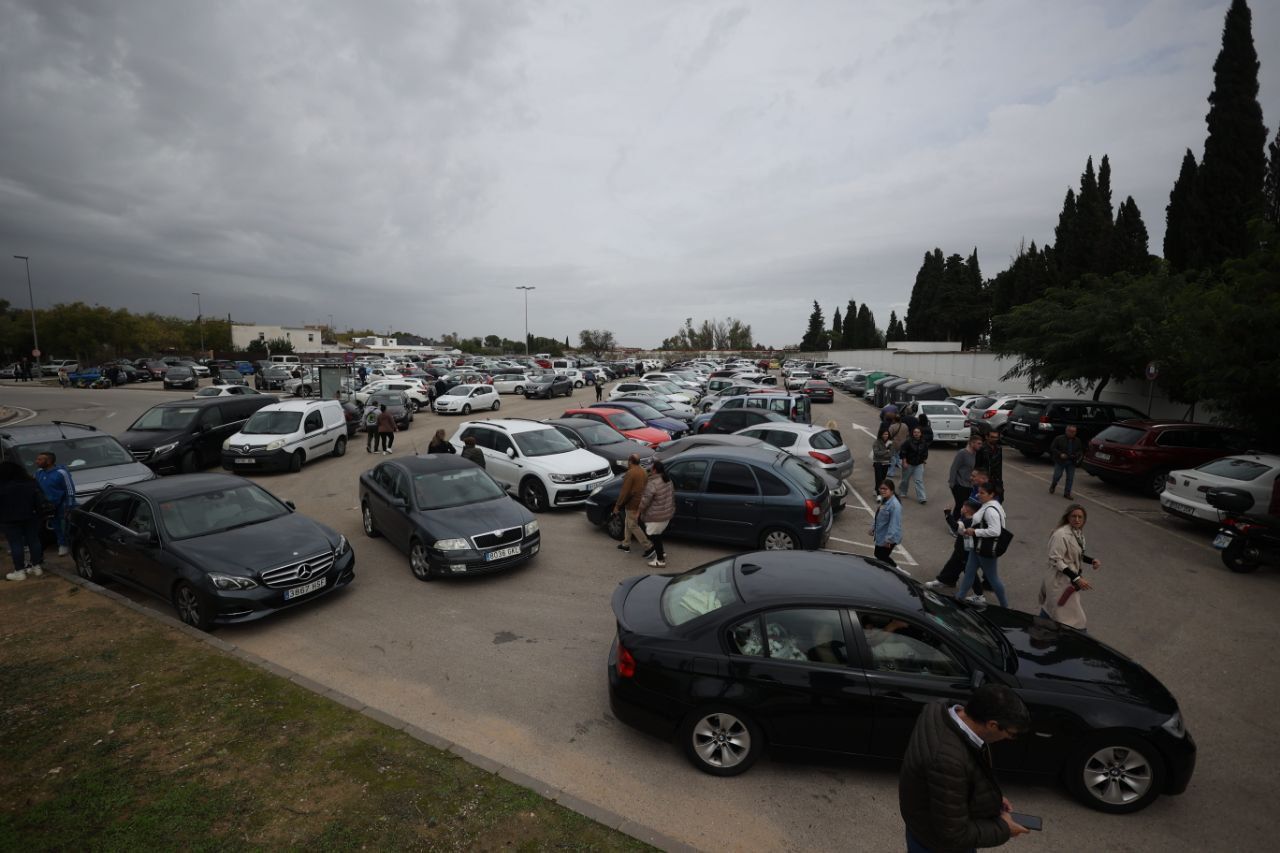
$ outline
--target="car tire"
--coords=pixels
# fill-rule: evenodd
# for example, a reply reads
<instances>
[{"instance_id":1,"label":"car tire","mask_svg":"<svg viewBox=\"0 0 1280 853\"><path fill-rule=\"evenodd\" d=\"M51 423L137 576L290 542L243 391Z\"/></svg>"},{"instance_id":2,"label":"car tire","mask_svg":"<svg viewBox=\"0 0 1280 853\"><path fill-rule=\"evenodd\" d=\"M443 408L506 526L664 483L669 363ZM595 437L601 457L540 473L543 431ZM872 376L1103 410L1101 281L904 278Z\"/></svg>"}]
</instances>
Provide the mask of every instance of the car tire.
<instances>
[{"instance_id":1,"label":"car tire","mask_svg":"<svg viewBox=\"0 0 1280 853\"><path fill-rule=\"evenodd\" d=\"M1221 558L1224 565L1232 572L1246 574L1255 572L1259 567L1259 562L1255 559L1250 559L1247 553L1246 543L1242 540L1236 537L1228 547L1221 552Z\"/></svg>"},{"instance_id":2,"label":"car tire","mask_svg":"<svg viewBox=\"0 0 1280 853\"><path fill-rule=\"evenodd\" d=\"M762 532L760 539L760 546L762 550L795 550L799 548L799 543L794 534L784 528L772 527Z\"/></svg>"},{"instance_id":3,"label":"car tire","mask_svg":"<svg viewBox=\"0 0 1280 853\"><path fill-rule=\"evenodd\" d=\"M574 387L575 389L579 389L583 387L583 382L581 381L575 381L574 383Z\"/></svg>"},{"instance_id":4,"label":"car tire","mask_svg":"<svg viewBox=\"0 0 1280 853\"><path fill-rule=\"evenodd\" d=\"M524 390L523 386L516 386L514 389L514 393L518 395L524 395Z\"/></svg>"},{"instance_id":5,"label":"car tire","mask_svg":"<svg viewBox=\"0 0 1280 853\"><path fill-rule=\"evenodd\" d=\"M347 441L346 437L339 437L335 444L331 455L336 458L345 455L347 445Z\"/></svg>"},{"instance_id":6,"label":"car tire","mask_svg":"<svg viewBox=\"0 0 1280 853\"><path fill-rule=\"evenodd\" d=\"M408 409L411 413L415 413L419 410L419 406L417 402L413 399L409 399L408 404Z\"/></svg>"},{"instance_id":7,"label":"car tire","mask_svg":"<svg viewBox=\"0 0 1280 853\"><path fill-rule=\"evenodd\" d=\"M297 395L304 397L311 397L311 387L307 385L303 385L299 387Z\"/></svg>"},{"instance_id":8,"label":"car tire","mask_svg":"<svg viewBox=\"0 0 1280 853\"><path fill-rule=\"evenodd\" d=\"M1122 731L1100 732L1086 739L1073 753L1065 766L1067 788L1085 805L1108 814L1125 814L1139 811L1152 803L1164 788L1165 768L1158 749L1144 738Z\"/></svg>"},{"instance_id":9,"label":"car tire","mask_svg":"<svg viewBox=\"0 0 1280 853\"><path fill-rule=\"evenodd\" d=\"M461 412L464 416L471 414L471 408L469 403L464 403Z\"/></svg>"},{"instance_id":10,"label":"car tire","mask_svg":"<svg viewBox=\"0 0 1280 853\"><path fill-rule=\"evenodd\" d=\"M687 757L697 769L714 776L727 777L742 774L753 765L763 750L763 733L751 718L734 708L721 706L707 706L690 713L680 727L680 743Z\"/></svg>"},{"instance_id":11,"label":"car tire","mask_svg":"<svg viewBox=\"0 0 1280 853\"><path fill-rule=\"evenodd\" d=\"M208 631L213 621L213 606L191 584L185 581L181 581L174 587L173 598L173 603L179 618L183 623L202 631Z\"/></svg>"},{"instance_id":12,"label":"car tire","mask_svg":"<svg viewBox=\"0 0 1280 853\"><path fill-rule=\"evenodd\" d=\"M179 459L179 469L181 473L188 474L197 472L199 469L198 459L194 450L189 450Z\"/></svg>"},{"instance_id":13,"label":"car tire","mask_svg":"<svg viewBox=\"0 0 1280 853\"><path fill-rule=\"evenodd\" d=\"M621 541L623 537L625 529L625 522L622 513L611 513L603 526L606 533L613 539L617 541Z\"/></svg>"},{"instance_id":14,"label":"car tire","mask_svg":"<svg viewBox=\"0 0 1280 853\"><path fill-rule=\"evenodd\" d=\"M378 530L370 509L366 503L362 502L361 506L362 524L362 528L366 536L370 538L378 538L382 535Z\"/></svg>"},{"instance_id":15,"label":"car tire","mask_svg":"<svg viewBox=\"0 0 1280 853\"><path fill-rule=\"evenodd\" d=\"M519 491L521 503L533 513L542 513L548 508L548 496L545 488L537 479L530 477L521 483Z\"/></svg>"},{"instance_id":16,"label":"car tire","mask_svg":"<svg viewBox=\"0 0 1280 853\"><path fill-rule=\"evenodd\" d=\"M304 460L304 451L298 450L291 455L289 463L289 471L292 473L300 472L302 468Z\"/></svg>"},{"instance_id":17,"label":"car tire","mask_svg":"<svg viewBox=\"0 0 1280 853\"><path fill-rule=\"evenodd\" d=\"M85 581L96 582L101 579L94 566L92 555L85 541L79 541L74 548L74 558L77 574Z\"/></svg>"},{"instance_id":18,"label":"car tire","mask_svg":"<svg viewBox=\"0 0 1280 853\"><path fill-rule=\"evenodd\" d=\"M495 400L492 407L492 411L498 411L501 406L501 400Z\"/></svg>"},{"instance_id":19,"label":"car tire","mask_svg":"<svg viewBox=\"0 0 1280 853\"><path fill-rule=\"evenodd\" d=\"M412 574L418 581L429 582L434 579L431 574L427 548L419 539L415 538L410 542L409 555L409 563Z\"/></svg>"},{"instance_id":20,"label":"car tire","mask_svg":"<svg viewBox=\"0 0 1280 853\"><path fill-rule=\"evenodd\" d=\"M1150 473L1144 484L1143 493L1150 497L1158 497L1164 491L1168 474L1168 470L1160 469Z\"/></svg>"},{"instance_id":21,"label":"car tire","mask_svg":"<svg viewBox=\"0 0 1280 853\"><path fill-rule=\"evenodd\" d=\"M528 394L523 395L525 396L526 400L531 400L533 399L532 395Z\"/></svg>"}]
</instances>

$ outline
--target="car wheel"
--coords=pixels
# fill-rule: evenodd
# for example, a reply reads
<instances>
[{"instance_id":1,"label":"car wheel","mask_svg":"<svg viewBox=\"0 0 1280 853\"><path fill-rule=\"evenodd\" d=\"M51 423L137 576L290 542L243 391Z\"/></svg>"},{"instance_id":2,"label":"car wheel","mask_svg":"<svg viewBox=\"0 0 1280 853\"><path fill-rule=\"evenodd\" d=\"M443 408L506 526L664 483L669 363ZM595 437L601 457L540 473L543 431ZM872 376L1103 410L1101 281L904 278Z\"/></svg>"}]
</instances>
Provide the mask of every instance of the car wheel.
<instances>
[{"instance_id":1,"label":"car wheel","mask_svg":"<svg viewBox=\"0 0 1280 853\"><path fill-rule=\"evenodd\" d=\"M173 596L173 602L179 618L184 623L205 632L212 626L212 607L196 589L187 582L183 581L176 586Z\"/></svg>"},{"instance_id":2,"label":"car wheel","mask_svg":"<svg viewBox=\"0 0 1280 853\"><path fill-rule=\"evenodd\" d=\"M197 457L194 450L185 453L180 459L179 464L179 468L182 473L194 473L199 470L199 466Z\"/></svg>"},{"instance_id":3,"label":"car wheel","mask_svg":"<svg viewBox=\"0 0 1280 853\"><path fill-rule=\"evenodd\" d=\"M413 539L410 545L409 562L411 571L416 579L427 583L432 580L427 548L419 539Z\"/></svg>"},{"instance_id":4,"label":"car wheel","mask_svg":"<svg viewBox=\"0 0 1280 853\"><path fill-rule=\"evenodd\" d=\"M1122 732L1101 733L1087 740L1069 761L1067 769L1067 783L1072 792L1085 804L1097 810L1113 814L1131 813L1143 809L1156 799L1163 788L1164 767L1156 747L1140 737Z\"/></svg>"},{"instance_id":5,"label":"car wheel","mask_svg":"<svg viewBox=\"0 0 1280 853\"><path fill-rule=\"evenodd\" d=\"M416 413L419 409L419 404L415 400L411 399L408 402L408 408L411 413Z\"/></svg>"},{"instance_id":6,"label":"car wheel","mask_svg":"<svg viewBox=\"0 0 1280 853\"><path fill-rule=\"evenodd\" d=\"M339 437L335 444L332 454L333 457L340 457L344 455L346 451L347 441L346 437Z\"/></svg>"},{"instance_id":7,"label":"car wheel","mask_svg":"<svg viewBox=\"0 0 1280 853\"><path fill-rule=\"evenodd\" d=\"M615 540L620 541L623 539L625 523L621 513L611 513L604 525L604 529L609 536Z\"/></svg>"},{"instance_id":8,"label":"car wheel","mask_svg":"<svg viewBox=\"0 0 1280 853\"><path fill-rule=\"evenodd\" d=\"M548 495L542 484L535 479L529 478L522 483L519 492L521 501L531 512L540 513L546 510L548 506Z\"/></svg>"},{"instance_id":9,"label":"car wheel","mask_svg":"<svg viewBox=\"0 0 1280 853\"><path fill-rule=\"evenodd\" d=\"M735 709L710 707L695 711L687 717L681 728L681 743L686 754L695 767L706 773L717 776L735 776L748 770L758 758L763 748L763 737L758 726L748 717Z\"/></svg>"},{"instance_id":10,"label":"car wheel","mask_svg":"<svg viewBox=\"0 0 1280 853\"><path fill-rule=\"evenodd\" d=\"M298 392L298 396L307 397L311 396L311 387L307 385L304 385L299 388Z\"/></svg>"},{"instance_id":11,"label":"car wheel","mask_svg":"<svg viewBox=\"0 0 1280 853\"><path fill-rule=\"evenodd\" d=\"M1025 449L1018 449L1022 456L1031 459L1036 459L1040 457L1041 453L1040 451Z\"/></svg>"},{"instance_id":12,"label":"car wheel","mask_svg":"<svg viewBox=\"0 0 1280 853\"><path fill-rule=\"evenodd\" d=\"M767 530L762 534L760 542L762 550L796 550L799 546L795 536L790 531L780 528L772 528Z\"/></svg>"},{"instance_id":13,"label":"car wheel","mask_svg":"<svg viewBox=\"0 0 1280 853\"><path fill-rule=\"evenodd\" d=\"M498 411L501 406L501 400L495 400L492 407L492 411Z\"/></svg>"},{"instance_id":14,"label":"car wheel","mask_svg":"<svg viewBox=\"0 0 1280 853\"><path fill-rule=\"evenodd\" d=\"M1164 470L1157 470L1149 474L1143 491L1150 497L1158 497L1165 489L1168 471Z\"/></svg>"},{"instance_id":15,"label":"car wheel","mask_svg":"<svg viewBox=\"0 0 1280 853\"><path fill-rule=\"evenodd\" d=\"M575 381L574 384L574 389L578 389L583 387L583 382L581 381Z\"/></svg>"},{"instance_id":16,"label":"car wheel","mask_svg":"<svg viewBox=\"0 0 1280 853\"><path fill-rule=\"evenodd\" d=\"M464 403L461 412L464 416L471 414L471 407L469 403Z\"/></svg>"},{"instance_id":17,"label":"car wheel","mask_svg":"<svg viewBox=\"0 0 1280 853\"><path fill-rule=\"evenodd\" d=\"M299 450L293 453L290 459L289 466L289 472L296 473L301 470L304 460L304 455L303 451Z\"/></svg>"},{"instance_id":18,"label":"car wheel","mask_svg":"<svg viewBox=\"0 0 1280 853\"><path fill-rule=\"evenodd\" d=\"M378 538L382 534L378 531L370 509L367 504L362 502L361 508L362 518L362 527L366 536L370 538Z\"/></svg>"},{"instance_id":19,"label":"car wheel","mask_svg":"<svg viewBox=\"0 0 1280 853\"><path fill-rule=\"evenodd\" d=\"M518 395L524 395L524 390L523 386L515 386L514 393Z\"/></svg>"},{"instance_id":20,"label":"car wheel","mask_svg":"<svg viewBox=\"0 0 1280 853\"><path fill-rule=\"evenodd\" d=\"M1252 573L1260 567L1257 560L1250 557L1244 541L1238 538L1233 540L1229 546L1221 552L1221 558L1224 565L1234 573Z\"/></svg>"},{"instance_id":21,"label":"car wheel","mask_svg":"<svg viewBox=\"0 0 1280 853\"><path fill-rule=\"evenodd\" d=\"M77 573L83 579L89 581L98 581L99 577L94 567L93 562L92 555L86 543L80 541L75 548L75 562Z\"/></svg>"}]
</instances>

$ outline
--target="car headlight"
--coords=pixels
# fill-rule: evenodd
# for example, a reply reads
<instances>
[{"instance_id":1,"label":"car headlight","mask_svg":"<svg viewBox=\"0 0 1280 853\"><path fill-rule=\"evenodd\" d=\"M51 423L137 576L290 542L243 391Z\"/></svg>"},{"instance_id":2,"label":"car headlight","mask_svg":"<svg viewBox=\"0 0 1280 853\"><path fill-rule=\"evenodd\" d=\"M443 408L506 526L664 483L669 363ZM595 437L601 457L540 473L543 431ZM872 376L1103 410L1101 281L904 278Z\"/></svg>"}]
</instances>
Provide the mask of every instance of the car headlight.
<instances>
[{"instance_id":1,"label":"car headlight","mask_svg":"<svg viewBox=\"0 0 1280 853\"><path fill-rule=\"evenodd\" d=\"M231 438L229 437L222 443L222 450L229 450L231 446Z\"/></svg>"},{"instance_id":2,"label":"car headlight","mask_svg":"<svg viewBox=\"0 0 1280 853\"><path fill-rule=\"evenodd\" d=\"M154 455L158 457L173 451L178 446L178 442L172 442L167 444L161 445L154 449Z\"/></svg>"},{"instance_id":3,"label":"car headlight","mask_svg":"<svg viewBox=\"0 0 1280 853\"><path fill-rule=\"evenodd\" d=\"M1180 739L1186 736L1186 730L1184 721L1179 710L1173 714L1170 718L1161 724L1161 728L1174 737Z\"/></svg>"},{"instance_id":4,"label":"car headlight","mask_svg":"<svg viewBox=\"0 0 1280 853\"><path fill-rule=\"evenodd\" d=\"M614 466L619 470L625 470L628 465L628 461L625 459L618 459L614 461Z\"/></svg>"},{"instance_id":5,"label":"car headlight","mask_svg":"<svg viewBox=\"0 0 1280 853\"><path fill-rule=\"evenodd\" d=\"M537 520L533 520L524 525L524 536L530 536L539 531L539 524Z\"/></svg>"},{"instance_id":6,"label":"car headlight","mask_svg":"<svg viewBox=\"0 0 1280 853\"><path fill-rule=\"evenodd\" d=\"M216 589L221 590L245 590L255 588L259 585L256 581L250 578L214 573L212 573L207 576Z\"/></svg>"},{"instance_id":7,"label":"car headlight","mask_svg":"<svg viewBox=\"0 0 1280 853\"><path fill-rule=\"evenodd\" d=\"M471 547L466 540L461 538L446 539L438 540L434 543L434 547L438 550L445 551L456 551L467 550Z\"/></svg>"},{"instance_id":8,"label":"car headlight","mask_svg":"<svg viewBox=\"0 0 1280 853\"><path fill-rule=\"evenodd\" d=\"M603 488L603 485L597 486L592 489L589 494L589 497L593 498L601 492Z\"/></svg>"},{"instance_id":9,"label":"car headlight","mask_svg":"<svg viewBox=\"0 0 1280 853\"><path fill-rule=\"evenodd\" d=\"M555 483L567 483L572 479L570 475L567 475L551 473L548 476L551 481Z\"/></svg>"},{"instance_id":10,"label":"car headlight","mask_svg":"<svg viewBox=\"0 0 1280 853\"><path fill-rule=\"evenodd\" d=\"M334 550L335 557L340 557L347 553L350 549L349 543L345 535L340 534L338 542Z\"/></svg>"},{"instance_id":11,"label":"car headlight","mask_svg":"<svg viewBox=\"0 0 1280 853\"><path fill-rule=\"evenodd\" d=\"M285 446L286 440L282 438L271 441L264 449L269 452L272 451L277 450Z\"/></svg>"}]
</instances>

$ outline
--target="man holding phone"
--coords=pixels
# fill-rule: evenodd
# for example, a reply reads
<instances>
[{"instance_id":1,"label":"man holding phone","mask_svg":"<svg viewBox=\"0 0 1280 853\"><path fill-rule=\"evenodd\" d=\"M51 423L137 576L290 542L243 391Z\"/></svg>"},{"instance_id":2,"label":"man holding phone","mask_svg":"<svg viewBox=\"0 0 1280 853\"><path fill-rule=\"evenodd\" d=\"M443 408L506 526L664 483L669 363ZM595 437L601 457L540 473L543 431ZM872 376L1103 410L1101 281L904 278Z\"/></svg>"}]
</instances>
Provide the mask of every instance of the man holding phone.
<instances>
[{"instance_id":1,"label":"man holding phone","mask_svg":"<svg viewBox=\"0 0 1280 853\"><path fill-rule=\"evenodd\" d=\"M906 824L907 853L943 853L947 851L968 851L1002 845L1011 838L1030 831L1013 819L1011 803L1002 795L992 768L990 744L1020 736L1030 728L1029 710L1013 690L1004 685L989 683L979 686L963 706L944 701L928 704L921 712L901 767L899 794L900 810Z\"/></svg>"}]
</instances>

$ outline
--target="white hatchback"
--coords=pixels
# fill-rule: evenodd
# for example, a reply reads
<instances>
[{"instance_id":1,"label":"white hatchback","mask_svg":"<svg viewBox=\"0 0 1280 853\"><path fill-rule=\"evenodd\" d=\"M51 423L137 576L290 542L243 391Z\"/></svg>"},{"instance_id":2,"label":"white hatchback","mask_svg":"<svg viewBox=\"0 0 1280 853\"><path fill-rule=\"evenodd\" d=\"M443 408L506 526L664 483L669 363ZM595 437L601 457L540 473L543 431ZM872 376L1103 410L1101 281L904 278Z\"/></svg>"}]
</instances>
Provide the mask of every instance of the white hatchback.
<instances>
[{"instance_id":1,"label":"white hatchback","mask_svg":"<svg viewBox=\"0 0 1280 853\"><path fill-rule=\"evenodd\" d=\"M1248 492L1253 496L1255 511L1259 514L1266 514L1270 508L1277 478L1280 474L1280 456L1268 454L1249 454L1245 453L1216 459L1192 469L1171 471L1167 476L1165 488L1159 497L1162 508L1173 515L1190 520L1217 523L1223 519L1222 512L1206 502L1206 494L1210 489L1227 487Z\"/></svg>"},{"instance_id":2,"label":"white hatchback","mask_svg":"<svg viewBox=\"0 0 1280 853\"><path fill-rule=\"evenodd\" d=\"M465 384L455 386L436 399L433 405L434 411L440 414L451 413L468 414L475 410L485 409L495 411L500 409L501 401L493 386L484 384Z\"/></svg>"}]
</instances>

